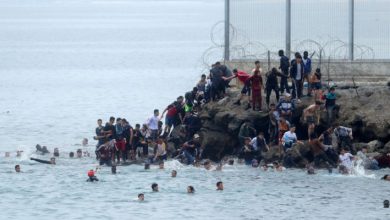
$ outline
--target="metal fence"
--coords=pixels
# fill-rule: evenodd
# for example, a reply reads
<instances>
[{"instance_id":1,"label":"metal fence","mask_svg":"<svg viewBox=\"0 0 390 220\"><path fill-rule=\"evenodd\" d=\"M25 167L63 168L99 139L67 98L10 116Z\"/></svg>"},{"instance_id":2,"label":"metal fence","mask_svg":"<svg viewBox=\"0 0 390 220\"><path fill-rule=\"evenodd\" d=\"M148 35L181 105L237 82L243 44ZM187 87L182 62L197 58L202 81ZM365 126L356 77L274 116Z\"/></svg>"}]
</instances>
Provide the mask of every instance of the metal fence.
<instances>
[{"instance_id":1,"label":"metal fence","mask_svg":"<svg viewBox=\"0 0 390 220\"><path fill-rule=\"evenodd\" d=\"M390 59L390 2L385 0L255 0L225 0L225 21L217 24L213 27L211 35L214 46L205 52L203 63L207 61L205 57L215 58L212 53L223 53L225 60L266 59L270 50L271 59L277 59L277 51L282 48L290 55L296 51L307 50L313 55L313 59L348 60L367 60ZM223 33L224 37L219 36Z\"/></svg>"}]
</instances>

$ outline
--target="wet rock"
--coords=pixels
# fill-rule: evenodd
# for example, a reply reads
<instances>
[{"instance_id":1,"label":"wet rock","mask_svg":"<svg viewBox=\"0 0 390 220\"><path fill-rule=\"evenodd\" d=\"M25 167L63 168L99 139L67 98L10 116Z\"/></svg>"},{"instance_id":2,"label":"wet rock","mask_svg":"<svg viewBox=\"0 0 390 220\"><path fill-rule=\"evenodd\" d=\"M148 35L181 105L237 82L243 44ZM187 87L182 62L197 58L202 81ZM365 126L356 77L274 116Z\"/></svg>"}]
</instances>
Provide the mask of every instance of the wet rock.
<instances>
[{"instance_id":1,"label":"wet rock","mask_svg":"<svg viewBox=\"0 0 390 220\"><path fill-rule=\"evenodd\" d=\"M382 148L384 145L383 143L377 140L376 140L369 142L367 145L367 151L370 153L374 152Z\"/></svg>"}]
</instances>

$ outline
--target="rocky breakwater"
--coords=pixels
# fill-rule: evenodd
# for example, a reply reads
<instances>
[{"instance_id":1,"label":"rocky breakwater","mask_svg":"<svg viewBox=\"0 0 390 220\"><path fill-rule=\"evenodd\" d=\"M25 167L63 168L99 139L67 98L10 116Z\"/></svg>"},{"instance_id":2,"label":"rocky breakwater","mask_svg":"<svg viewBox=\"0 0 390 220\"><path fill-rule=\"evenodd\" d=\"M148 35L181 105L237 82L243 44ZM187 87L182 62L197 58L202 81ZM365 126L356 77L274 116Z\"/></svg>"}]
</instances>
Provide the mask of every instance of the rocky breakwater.
<instances>
[{"instance_id":1,"label":"rocky breakwater","mask_svg":"<svg viewBox=\"0 0 390 220\"><path fill-rule=\"evenodd\" d=\"M390 153L390 88L386 86L383 87L365 87L337 89L336 93L338 97L337 103L340 107L336 119L342 126L352 127L354 135L354 145L358 151L364 145L369 147L369 153L373 153L378 156L381 153ZM204 155L210 159L217 161L221 159L225 156L235 154L240 147L238 136L241 125L247 120L252 123L253 127L258 131L262 131L268 134L269 121L268 112L257 112L250 109L245 111L247 104L245 101L239 106L232 104L238 99L239 91L235 89L230 89L225 98L217 102L209 103L205 104L199 114L202 124L200 134L204 151ZM293 161L296 167L303 167L313 159L307 141L303 141L303 145L296 144L288 154L281 153L278 146L270 146L270 151L263 153L263 157L268 163L277 160L282 161L287 156ZM296 124L298 139L303 140L307 140L307 129L306 125L302 123L302 117L303 109L314 102L313 98L309 97L304 97L301 103L297 104L295 112L292 119L292 123ZM325 121L326 116L326 112L322 111L320 119L320 123L317 127L316 132L318 134L322 133L328 126Z\"/></svg>"}]
</instances>

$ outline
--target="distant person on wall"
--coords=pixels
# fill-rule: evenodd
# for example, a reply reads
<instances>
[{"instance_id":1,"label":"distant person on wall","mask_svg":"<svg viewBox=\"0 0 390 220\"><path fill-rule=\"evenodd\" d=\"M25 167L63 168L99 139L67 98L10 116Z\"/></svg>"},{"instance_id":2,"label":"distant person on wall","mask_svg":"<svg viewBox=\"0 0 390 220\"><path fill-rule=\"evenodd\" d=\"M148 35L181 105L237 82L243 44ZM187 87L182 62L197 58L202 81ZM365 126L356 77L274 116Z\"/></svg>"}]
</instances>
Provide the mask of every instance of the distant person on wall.
<instances>
[{"instance_id":1,"label":"distant person on wall","mask_svg":"<svg viewBox=\"0 0 390 220\"><path fill-rule=\"evenodd\" d=\"M303 84L304 70L304 66L303 64L301 55L298 53L295 54L295 59L291 61L290 77L292 78L293 84L293 89L292 96L295 100L295 97L299 103L302 96Z\"/></svg>"},{"instance_id":2,"label":"distant person on wall","mask_svg":"<svg viewBox=\"0 0 390 220\"><path fill-rule=\"evenodd\" d=\"M290 63L288 57L284 55L284 51L283 50L279 50L278 55L279 53L280 60L280 64L279 68L281 71L283 75L281 78L280 85L280 92L283 94L285 91L285 89L287 93L290 93L290 90L288 84L288 79Z\"/></svg>"},{"instance_id":3,"label":"distant person on wall","mask_svg":"<svg viewBox=\"0 0 390 220\"><path fill-rule=\"evenodd\" d=\"M260 70L255 70L253 75L248 79L249 85L251 86L252 90L252 108L255 112L257 110L262 111L262 96L261 92L263 87L263 82L262 78L260 74ZM258 108L255 107L259 106L258 107Z\"/></svg>"},{"instance_id":4,"label":"distant person on wall","mask_svg":"<svg viewBox=\"0 0 390 220\"><path fill-rule=\"evenodd\" d=\"M306 80L308 84L307 91L307 96L311 96L310 78L311 73L312 69L311 60L308 56L308 51L304 51L303 56L302 63L303 61L304 67L304 74L302 82L304 83L304 80Z\"/></svg>"}]
</instances>

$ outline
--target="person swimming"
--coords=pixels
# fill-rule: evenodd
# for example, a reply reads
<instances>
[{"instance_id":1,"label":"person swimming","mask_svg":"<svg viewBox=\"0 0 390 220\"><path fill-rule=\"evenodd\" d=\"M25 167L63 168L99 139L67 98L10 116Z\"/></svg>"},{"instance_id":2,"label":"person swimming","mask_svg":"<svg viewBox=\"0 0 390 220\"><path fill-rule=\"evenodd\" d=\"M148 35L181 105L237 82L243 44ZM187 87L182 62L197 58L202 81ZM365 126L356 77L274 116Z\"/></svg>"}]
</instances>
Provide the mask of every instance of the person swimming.
<instances>
[{"instance_id":1,"label":"person swimming","mask_svg":"<svg viewBox=\"0 0 390 220\"><path fill-rule=\"evenodd\" d=\"M112 174L116 174L117 172L117 168L115 164L114 163L111 167L111 170Z\"/></svg>"},{"instance_id":2,"label":"person swimming","mask_svg":"<svg viewBox=\"0 0 390 220\"><path fill-rule=\"evenodd\" d=\"M55 157L59 157L59 149L58 148L54 148L54 150L53 154Z\"/></svg>"},{"instance_id":3,"label":"person swimming","mask_svg":"<svg viewBox=\"0 0 390 220\"><path fill-rule=\"evenodd\" d=\"M192 194L196 191L195 190L193 186L188 186L187 189L187 193Z\"/></svg>"},{"instance_id":4,"label":"person swimming","mask_svg":"<svg viewBox=\"0 0 390 220\"><path fill-rule=\"evenodd\" d=\"M138 201L144 201L144 195L145 194L142 193L138 194Z\"/></svg>"},{"instance_id":5,"label":"person swimming","mask_svg":"<svg viewBox=\"0 0 390 220\"><path fill-rule=\"evenodd\" d=\"M92 169L88 171L88 175L89 179L88 177L87 182L90 182L99 181L97 177L95 175L94 169L93 171Z\"/></svg>"},{"instance_id":6,"label":"person swimming","mask_svg":"<svg viewBox=\"0 0 390 220\"><path fill-rule=\"evenodd\" d=\"M223 191L224 190L224 186L222 181L218 181L216 184L217 189L215 190L219 191Z\"/></svg>"},{"instance_id":7,"label":"person swimming","mask_svg":"<svg viewBox=\"0 0 390 220\"><path fill-rule=\"evenodd\" d=\"M159 164L159 169L164 169L164 161L160 161Z\"/></svg>"},{"instance_id":8,"label":"person swimming","mask_svg":"<svg viewBox=\"0 0 390 220\"><path fill-rule=\"evenodd\" d=\"M47 149L47 147L45 146L41 147L38 143L36 146L36 152L41 153L43 155L49 153L50 153Z\"/></svg>"},{"instance_id":9,"label":"person swimming","mask_svg":"<svg viewBox=\"0 0 390 220\"><path fill-rule=\"evenodd\" d=\"M69 155L70 158L74 158L74 152L70 152Z\"/></svg>"},{"instance_id":10,"label":"person swimming","mask_svg":"<svg viewBox=\"0 0 390 220\"><path fill-rule=\"evenodd\" d=\"M145 163L144 168L145 170L149 170L150 168L150 164L149 163Z\"/></svg>"},{"instance_id":11,"label":"person swimming","mask_svg":"<svg viewBox=\"0 0 390 220\"><path fill-rule=\"evenodd\" d=\"M54 157L53 156L50 160L50 161L40 159L34 158L30 158L30 160L36 161L40 163L49 164L55 165L56 163L56 161Z\"/></svg>"},{"instance_id":12,"label":"person swimming","mask_svg":"<svg viewBox=\"0 0 390 220\"><path fill-rule=\"evenodd\" d=\"M15 172L20 173L21 171L20 165L15 165Z\"/></svg>"},{"instance_id":13,"label":"person swimming","mask_svg":"<svg viewBox=\"0 0 390 220\"><path fill-rule=\"evenodd\" d=\"M390 175L384 175L381 179L386 181L390 181Z\"/></svg>"},{"instance_id":14,"label":"person swimming","mask_svg":"<svg viewBox=\"0 0 390 220\"><path fill-rule=\"evenodd\" d=\"M157 183L153 183L151 186L153 192L159 192L159 187Z\"/></svg>"},{"instance_id":15,"label":"person swimming","mask_svg":"<svg viewBox=\"0 0 390 220\"><path fill-rule=\"evenodd\" d=\"M177 171L176 170L172 170L171 175L172 178L175 178L177 175Z\"/></svg>"}]
</instances>

